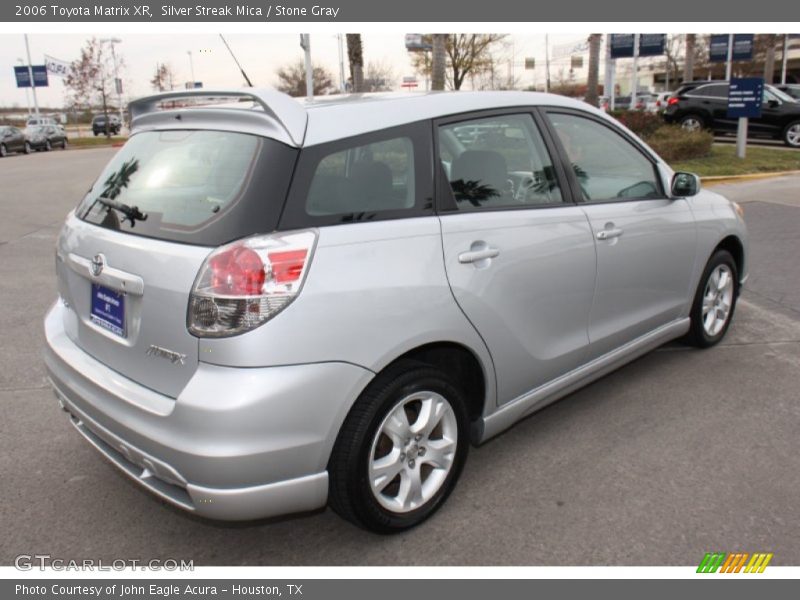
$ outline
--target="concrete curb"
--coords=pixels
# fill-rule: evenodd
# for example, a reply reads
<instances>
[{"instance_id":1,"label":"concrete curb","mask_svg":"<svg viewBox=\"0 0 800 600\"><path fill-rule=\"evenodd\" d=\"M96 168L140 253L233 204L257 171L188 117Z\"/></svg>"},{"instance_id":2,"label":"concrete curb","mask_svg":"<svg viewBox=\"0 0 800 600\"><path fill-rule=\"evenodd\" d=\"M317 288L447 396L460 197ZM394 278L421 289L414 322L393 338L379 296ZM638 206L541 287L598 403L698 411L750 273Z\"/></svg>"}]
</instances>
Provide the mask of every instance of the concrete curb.
<instances>
[{"instance_id":1,"label":"concrete curb","mask_svg":"<svg viewBox=\"0 0 800 600\"><path fill-rule=\"evenodd\" d=\"M732 183L753 180L765 179L793 175L800 175L800 170L768 172L726 176L713 176L701 177L701 181L705 186L710 187L726 183Z\"/></svg>"}]
</instances>

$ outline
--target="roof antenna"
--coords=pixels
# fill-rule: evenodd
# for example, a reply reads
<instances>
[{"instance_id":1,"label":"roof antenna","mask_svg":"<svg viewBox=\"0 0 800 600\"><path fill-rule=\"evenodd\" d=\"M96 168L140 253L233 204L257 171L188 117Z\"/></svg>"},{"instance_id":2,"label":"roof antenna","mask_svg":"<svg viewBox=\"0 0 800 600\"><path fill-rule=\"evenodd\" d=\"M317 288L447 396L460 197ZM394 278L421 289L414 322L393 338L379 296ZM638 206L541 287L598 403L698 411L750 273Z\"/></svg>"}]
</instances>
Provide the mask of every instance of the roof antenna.
<instances>
[{"instance_id":1,"label":"roof antenna","mask_svg":"<svg viewBox=\"0 0 800 600\"><path fill-rule=\"evenodd\" d=\"M253 85L243 68L237 59L229 45L221 33L220 32L219 36L223 42L236 64L239 68L241 73L245 80L248 86L252 88Z\"/></svg>"}]
</instances>

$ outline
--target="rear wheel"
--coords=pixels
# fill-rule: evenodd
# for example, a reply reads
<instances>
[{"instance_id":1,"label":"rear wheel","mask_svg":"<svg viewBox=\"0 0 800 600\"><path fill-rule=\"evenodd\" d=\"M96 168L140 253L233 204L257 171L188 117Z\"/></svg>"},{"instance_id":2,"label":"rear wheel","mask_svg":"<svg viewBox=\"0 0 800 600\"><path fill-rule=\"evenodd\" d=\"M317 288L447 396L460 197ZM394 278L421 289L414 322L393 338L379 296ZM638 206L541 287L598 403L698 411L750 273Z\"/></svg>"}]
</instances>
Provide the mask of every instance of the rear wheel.
<instances>
[{"instance_id":1,"label":"rear wheel","mask_svg":"<svg viewBox=\"0 0 800 600\"><path fill-rule=\"evenodd\" d=\"M4 145L6 144L0 144L0 157L6 157L8 154L7 147Z\"/></svg>"},{"instance_id":2,"label":"rear wheel","mask_svg":"<svg viewBox=\"0 0 800 600\"><path fill-rule=\"evenodd\" d=\"M68 140L65 138L62 143L62 149L65 150L68 148Z\"/></svg>"},{"instance_id":3,"label":"rear wheel","mask_svg":"<svg viewBox=\"0 0 800 600\"><path fill-rule=\"evenodd\" d=\"M800 121L796 121L789 124L784 130L782 138L785 144L791 147L800 148Z\"/></svg>"},{"instance_id":4,"label":"rear wheel","mask_svg":"<svg viewBox=\"0 0 800 600\"><path fill-rule=\"evenodd\" d=\"M330 485L329 502L334 511L346 519L369 530L381 533L399 532L421 523L441 506L455 486L467 456L469 424L464 393L446 375L426 364L413 361L402 361L376 377L355 403L340 432L329 463Z\"/></svg>"},{"instance_id":5,"label":"rear wheel","mask_svg":"<svg viewBox=\"0 0 800 600\"><path fill-rule=\"evenodd\" d=\"M24 144L24 148L23 151L26 155L27 154L31 153L32 149L32 148L29 142L26 141Z\"/></svg>"},{"instance_id":6,"label":"rear wheel","mask_svg":"<svg viewBox=\"0 0 800 600\"><path fill-rule=\"evenodd\" d=\"M46 140L45 147L45 151L50 151L52 150L52 146L50 141L48 140Z\"/></svg>"},{"instance_id":7,"label":"rear wheel","mask_svg":"<svg viewBox=\"0 0 800 600\"><path fill-rule=\"evenodd\" d=\"M685 340L690 344L698 347L705 348L715 345L725 336L732 319L738 294L738 270L732 255L724 250L719 250L712 256L707 265L697 289L691 312L691 329Z\"/></svg>"},{"instance_id":8,"label":"rear wheel","mask_svg":"<svg viewBox=\"0 0 800 600\"><path fill-rule=\"evenodd\" d=\"M679 124L681 128L687 131L699 131L705 127L705 122L703 118L699 115L693 113L684 116L679 120Z\"/></svg>"}]
</instances>

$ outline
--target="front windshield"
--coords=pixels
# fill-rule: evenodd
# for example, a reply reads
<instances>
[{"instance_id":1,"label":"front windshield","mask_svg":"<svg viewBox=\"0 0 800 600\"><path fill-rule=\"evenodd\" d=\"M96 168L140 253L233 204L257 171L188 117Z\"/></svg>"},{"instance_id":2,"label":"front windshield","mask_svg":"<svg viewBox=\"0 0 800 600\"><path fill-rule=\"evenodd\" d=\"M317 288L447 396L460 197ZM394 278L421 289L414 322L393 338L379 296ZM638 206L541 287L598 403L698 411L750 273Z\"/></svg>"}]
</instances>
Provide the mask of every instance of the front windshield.
<instances>
[{"instance_id":1,"label":"front windshield","mask_svg":"<svg viewBox=\"0 0 800 600\"><path fill-rule=\"evenodd\" d=\"M791 103L797 102L797 100L784 92L776 88L771 86L767 86L767 88L771 94L772 94L780 100L784 102L793 102Z\"/></svg>"}]
</instances>

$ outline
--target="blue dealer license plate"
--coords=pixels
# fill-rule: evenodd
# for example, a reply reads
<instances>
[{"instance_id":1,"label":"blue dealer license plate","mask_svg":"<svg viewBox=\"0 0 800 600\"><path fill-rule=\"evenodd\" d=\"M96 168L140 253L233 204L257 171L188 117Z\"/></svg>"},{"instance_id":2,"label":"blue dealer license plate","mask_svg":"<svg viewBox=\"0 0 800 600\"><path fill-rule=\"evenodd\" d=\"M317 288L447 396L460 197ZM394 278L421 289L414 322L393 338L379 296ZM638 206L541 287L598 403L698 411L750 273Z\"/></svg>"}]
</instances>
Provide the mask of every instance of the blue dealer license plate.
<instances>
[{"instance_id":1,"label":"blue dealer license plate","mask_svg":"<svg viewBox=\"0 0 800 600\"><path fill-rule=\"evenodd\" d=\"M110 288L93 283L92 288L91 309L90 318L93 323L121 337L125 337L125 295Z\"/></svg>"}]
</instances>

